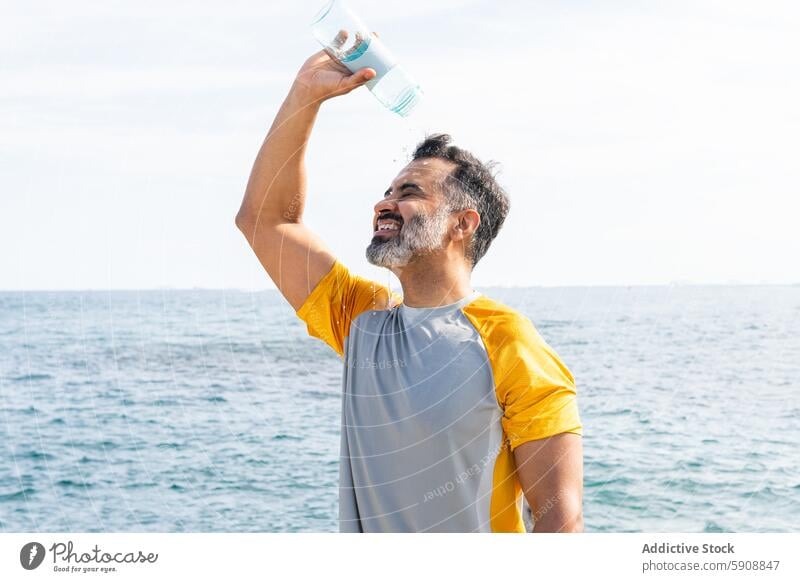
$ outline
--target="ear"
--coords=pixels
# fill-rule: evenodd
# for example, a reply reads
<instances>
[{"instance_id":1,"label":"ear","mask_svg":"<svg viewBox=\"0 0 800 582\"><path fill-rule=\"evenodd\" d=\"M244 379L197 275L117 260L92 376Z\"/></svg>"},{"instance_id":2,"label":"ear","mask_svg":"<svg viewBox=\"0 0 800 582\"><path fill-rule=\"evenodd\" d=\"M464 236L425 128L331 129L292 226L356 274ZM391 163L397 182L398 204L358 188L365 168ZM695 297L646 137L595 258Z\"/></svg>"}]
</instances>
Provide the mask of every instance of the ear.
<instances>
[{"instance_id":1,"label":"ear","mask_svg":"<svg viewBox=\"0 0 800 582\"><path fill-rule=\"evenodd\" d=\"M466 209L456 215L457 222L453 230L452 237L456 241L461 240L463 241L471 239L480 224L480 216L478 212L473 209Z\"/></svg>"}]
</instances>

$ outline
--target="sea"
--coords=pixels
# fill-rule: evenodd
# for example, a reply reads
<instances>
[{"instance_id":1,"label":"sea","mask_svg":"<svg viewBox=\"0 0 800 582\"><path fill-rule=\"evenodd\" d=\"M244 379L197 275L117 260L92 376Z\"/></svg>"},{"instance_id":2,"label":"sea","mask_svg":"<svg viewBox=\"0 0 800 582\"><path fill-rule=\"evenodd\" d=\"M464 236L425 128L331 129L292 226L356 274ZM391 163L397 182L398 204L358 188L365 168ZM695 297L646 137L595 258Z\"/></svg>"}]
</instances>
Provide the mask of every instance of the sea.
<instances>
[{"instance_id":1,"label":"sea","mask_svg":"<svg viewBox=\"0 0 800 582\"><path fill-rule=\"evenodd\" d=\"M199 290L0 292L0 532L336 532L342 360L319 340L308 337L304 325L276 291ZM584 430L584 516L586 532L797 532L800 521L800 286L672 286L479 288L483 293L526 314L575 375Z\"/></svg>"}]
</instances>

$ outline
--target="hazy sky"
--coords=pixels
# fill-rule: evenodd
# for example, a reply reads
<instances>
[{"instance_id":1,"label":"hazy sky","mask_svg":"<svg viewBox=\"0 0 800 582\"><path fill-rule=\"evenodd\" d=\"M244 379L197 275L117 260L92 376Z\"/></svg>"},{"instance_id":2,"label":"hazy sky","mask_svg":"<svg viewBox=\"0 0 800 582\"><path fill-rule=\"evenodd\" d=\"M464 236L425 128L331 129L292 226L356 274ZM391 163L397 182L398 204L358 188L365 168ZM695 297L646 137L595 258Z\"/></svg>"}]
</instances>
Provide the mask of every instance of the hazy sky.
<instances>
[{"instance_id":1,"label":"hazy sky","mask_svg":"<svg viewBox=\"0 0 800 582\"><path fill-rule=\"evenodd\" d=\"M381 107L366 89L324 104L309 152L310 191L306 220L354 271L386 281L386 272L367 264L363 251L370 238L372 208L424 132L450 132L458 144L501 164L500 180L511 196L512 210L505 227L473 275L475 285L545 285L695 282L800 282L800 203L800 9L795 2L718 0L497 2L412 0L402 3L350 1L422 85L427 97L418 120L405 121ZM263 288L272 286L234 223L252 161L299 65L318 48L307 26L324 1L130 2L69 1L4 3L0 31L0 245L0 289L51 289L189 287Z\"/></svg>"}]
</instances>

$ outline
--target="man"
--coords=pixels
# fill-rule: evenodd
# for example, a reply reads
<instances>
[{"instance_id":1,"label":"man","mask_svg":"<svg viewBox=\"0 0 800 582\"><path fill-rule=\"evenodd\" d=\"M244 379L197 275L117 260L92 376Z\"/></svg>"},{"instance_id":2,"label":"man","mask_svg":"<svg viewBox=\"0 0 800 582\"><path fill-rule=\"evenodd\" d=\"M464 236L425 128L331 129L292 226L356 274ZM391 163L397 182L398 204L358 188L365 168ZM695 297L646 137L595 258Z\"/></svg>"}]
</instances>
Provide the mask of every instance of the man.
<instances>
[{"instance_id":1,"label":"man","mask_svg":"<svg viewBox=\"0 0 800 582\"><path fill-rule=\"evenodd\" d=\"M402 283L402 299L382 286L350 273L301 221L306 200L305 151L321 102L348 93L376 75L372 68L351 73L321 51L305 61L258 154L236 222L271 278L312 334L344 356L339 515L341 532L452 532L491 531L524 532L522 505L523 493L533 511L536 532L582 531L582 435L573 376L526 317L472 289L469 276L501 227L508 211L508 200L487 166L465 151L449 145L449 135L432 136L423 142L374 207L372 240L366 251L369 262L390 269Z\"/></svg>"}]
</instances>

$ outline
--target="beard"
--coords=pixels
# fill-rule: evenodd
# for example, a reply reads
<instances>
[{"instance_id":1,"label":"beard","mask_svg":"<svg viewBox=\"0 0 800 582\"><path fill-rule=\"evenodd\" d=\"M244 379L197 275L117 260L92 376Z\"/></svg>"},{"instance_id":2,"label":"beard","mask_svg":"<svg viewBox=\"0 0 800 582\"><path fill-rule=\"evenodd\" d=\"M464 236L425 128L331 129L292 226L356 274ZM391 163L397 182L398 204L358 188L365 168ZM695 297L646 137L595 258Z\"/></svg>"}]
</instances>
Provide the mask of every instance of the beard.
<instances>
[{"instance_id":1,"label":"beard","mask_svg":"<svg viewBox=\"0 0 800 582\"><path fill-rule=\"evenodd\" d=\"M447 230L447 223L450 212L444 204L431 214L417 213L409 221L402 224L400 229L395 235L385 238L375 236L366 249L367 260L374 265L388 268L405 266L414 258L425 255L442 248L444 236Z\"/></svg>"}]
</instances>

